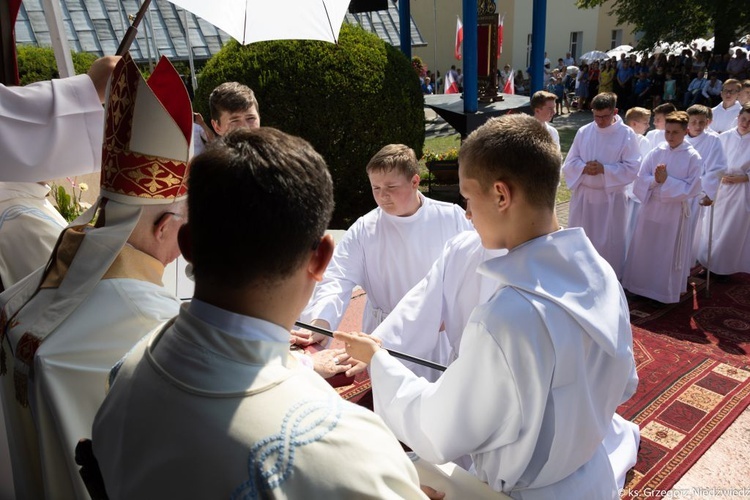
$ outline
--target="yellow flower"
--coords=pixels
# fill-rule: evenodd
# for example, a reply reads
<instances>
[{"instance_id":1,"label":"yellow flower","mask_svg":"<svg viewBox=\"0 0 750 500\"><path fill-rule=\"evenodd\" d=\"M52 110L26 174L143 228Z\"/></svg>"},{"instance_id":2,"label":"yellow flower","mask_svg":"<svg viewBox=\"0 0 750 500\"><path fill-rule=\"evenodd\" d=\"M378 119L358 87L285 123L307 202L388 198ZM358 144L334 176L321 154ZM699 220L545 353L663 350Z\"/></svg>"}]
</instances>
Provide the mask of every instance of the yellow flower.
<instances>
[{"instance_id":1,"label":"yellow flower","mask_svg":"<svg viewBox=\"0 0 750 500\"><path fill-rule=\"evenodd\" d=\"M83 192L88 190L89 188L87 184L85 183L80 183L79 186L80 191L82 191Z\"/></svg>"}]
</instances>

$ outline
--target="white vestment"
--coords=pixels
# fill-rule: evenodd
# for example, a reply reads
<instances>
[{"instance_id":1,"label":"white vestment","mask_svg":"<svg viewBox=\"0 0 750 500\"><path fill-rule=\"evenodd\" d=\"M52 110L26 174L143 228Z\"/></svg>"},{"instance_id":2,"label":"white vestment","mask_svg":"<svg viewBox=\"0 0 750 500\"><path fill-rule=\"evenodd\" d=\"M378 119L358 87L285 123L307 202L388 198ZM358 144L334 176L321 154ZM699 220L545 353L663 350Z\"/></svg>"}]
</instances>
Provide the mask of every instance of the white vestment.
<instances>
[{"instance_id":1,"label":"white vestment","mask_svg":"<svg viewBox=\"0 0 750 500\"><path fill-rule=\"evenodd\" d=\"M463 231L473 229L459 205L429 199L419 194L423 204L415 214L405 217L392 216L377 208L357 220L347 231L341 242L337 245L332 259L327 268L323 281L318 284L308 305L301 315L301 320L308 323L316 318L326 320L333 330L337 328L346 309L355 286L359 285L367 292L367 298L362 325L363 332L371 333L391 311L405 294L424 277L441 252L446 241Z\"/></svg>"},{"instance_id":2,"label":"white vestment","mask_svg":"<svg viewBox=\"0 0 750 500\"><path fill-rule=\"evenodd\" d=\"M35 183L0 182L0 281L4 288L8 288L47 263L60 233L67 224L65 220L46 198L51 188Z\"/></svg>"},{"instance_id":3,"label":"white vestment","mask_svg":"<svg viewBox=\"0 0 750 500\"><path fill-rule=\"evenodd\" d=\"M478 266L486 260L506 254L506 250L488 250L482 246L479 234L474 231L467 231L455 237L447 243L441 256L433 266L427 276L404 297L390 315L374 330L373 335L381 339L384 347L427 359L446 365L450 364L459 356L459 346L463 332L475 307L488 301L497 289L498 282L476 271ZM626 474L636 464L638 444L640 440L639 427L615 414L604 441L618 486L623 487ZM401 362L415 373L434 383L441 372L406 361ZM457 460L462 466L469 467L472 461ZM448 344L448 350L441 349L446 340Z\"/></svg>"},{"instance_id":4,"label":"white vestment","mask_svg":"<svg viewBox=\"0 0 750 500\"><path fill-rule=\"evenodd\" d=\"M702 158L701 187L702 192L696 199L695 210L691 212L691 216L694 220L690 222L690 228L694 230L692 250L688 264L691 268L695 263L704 240L706 245L709 236L711 207L702 206L697 203L705 196L715 201L722 175L726 172L727 164L726 157L718 135L712 131L707 130L696 137L685 136L685 140L695 148Z\"/></svg>"},{"instance_id":5,"label":"white vestment","mask_svg":"<svg viewBox=\"0 0 750 500\"><path fill-rule=\"evenodd\" d=\"M572 191L569 209L569 227L582 227L601 256L610 263L619 278L625 261L628 205L625 189L636 177L641 159L638 136L617 116L613 124L605 128L599 128L595 122L581 128L577 133L563 166L563 171L568 187ZM604 165L604 174L589 175L582 173L587 162L596 160Z\"/></svg>"},{"instance_id":6,"label":"white vestment","mask_svg":"<svg viewBox=\"0 0 750 500\"><path fill-rule=\"evenodd\" d=\"M713 117L710 125L710 129L719 134L728 131L737 126L737 118L742 107L738 100L733 105L728 108L724 108L723 102L712 108L712 113Z\"/></svg>"},{"instance_id":7,"label":"white vestment","mask_svg":"<svg viewBox=\"0 0 750 500\"><path fill-rule=\"evenodd\" d=\"M558 147L559 149L560 145L559 133L556 128L549 123L548 122L544 122L545 127L552 137L553 140Z\"/></svg>"},{"instance_id":8,"label":"white vestment","mask_svg":"<svg viewBox=\"0 0 750 500\"><path fill-rule=\"evenodd\" d=\"M480 272L497 282L498 290L486 304L476 307L461 338L460 355L434 384L416 376L381 349L373 357L371 371L375 408L398 437L425 460L439 463L471 453L476 475L495 489L521 499L618 499L614 476L602 442L612 422L616 407L634 394L636 383L628 309L624 294L611 268L598 254L580 228L572 228L536 238L480 265Z\"/></svg>"},{"instance_id":9,"label":"white vestment","mask_svg":"<svg viewBox=\"0 0 750 500\"><path fill-rule=\"evenodd\" d=\"M99 172L101 165L104 119L104 110L92 81L86 74L72 77L36 83L21 87L6 87L0 84L0 171L0 181L36 182L76 175Z\"/></svg>"},{"instance_id":10,"label":"white vestment","mask_svg":"<svg viewBox=\"0 0 750 500\"><path fill-rule=\"evenodd\" d=\"M717 274L731 274L739 272L750 272L750 182L732 184L721 183L716 198L714 212L713 243L710 264L708 262L708 241L704 238L698 256L701 264ZM738 174L750 174L750 134L740 135L736 128L719 135L727 160L727 175ZM702 230L707 231L705 224Z\"/></svg>"},{"instance_id":11,"label":"white vestment","mask_svg":"<svg viewBox=\"0 0 750 500\"><path fill-rule=\"evenodd\" d=\"M666 142L664 129L655 129L647 132L646 137L649 142L648 152L653 149Z\"/></svg>"},{"instance_id":12,"label":"white vestment","mask_svg":"<svg viewBox=\"0 0 750 500\"><path fill-rule=\"evenodd\" d=\"M633 183L629 183L626 188L627 205L628 207L625 245L628 249L634 233L638 210L640 207L640 201L633 192ZM642 160L650 150L653 149L649 140L643 135L637 134L639 145L639 149Z\"/></svg>"},{"instance_id":13,"label":"white vestment","mask_svg":"<svg viewBox=\"0 0 750 500\"><path fill-rule=\"evenodd\" d=\"M8 361L8 373L2 377L2 396L10 445L16 491L19 498L89 498L78 471L79 467L74 460L74 449L79 439L90 437L94 416L105 396L107 378L111 368L136 342L157 325L176 315L179 309L179 301L161 286L160 281L164 269L161 262L127 245L103 278L76 310L39 344L33 357L33 371L28 379L28 407L16 401L19 395L14 386L20 380L14 370L20 367L15 355L22 353L35 341L26 334L26 328L51 307L56 307L67 299L57 295L58 286L76 249L76 230L71 229L66 234L58 254L57 264L46 279L42 288L20 312L8 311L7 319L11 321L4 343ZM0 296L0 307L14 293L15 287Z\"/></svg>"},{"instance_id":14,"label":"white vestment","mask_svg":"<svg viewBox=\"0 0 750 500\"><path fill-rule=\"evenodd\" d=\"M129 354L115 376L112 386L96 417L93 428L93 445L110 499L147 498L310 498L341 499L366 498L399 499L422 498L416 470L392 434L377 415L342 399L318 374L299 365L289 354L289 332L282 327L256 318L242 317L242 329L231 319L232 329L225 330L191 306L184 306L176 320L154 331Z\"/></svg>"},{"instance_id":15,"label":"white vestment","mask_svg":"<svg viewBox=\"0 0 750 500\"><path fill-rule=\"evenodd\" d=\"M684 291L690 270L688 263L692 250L691 212L694 208L695 200L700 192L700 178L702 167L702 160L696 150L685 141L674 149L665 143L649 153L644 160L634 185L634 193L642 201L622 280L623 287L631 292L665 303L679 302L680 294ZM668 177L661 185L655 181L654 172L658 164L666 165Z\"/></svg>"}]
</instances>

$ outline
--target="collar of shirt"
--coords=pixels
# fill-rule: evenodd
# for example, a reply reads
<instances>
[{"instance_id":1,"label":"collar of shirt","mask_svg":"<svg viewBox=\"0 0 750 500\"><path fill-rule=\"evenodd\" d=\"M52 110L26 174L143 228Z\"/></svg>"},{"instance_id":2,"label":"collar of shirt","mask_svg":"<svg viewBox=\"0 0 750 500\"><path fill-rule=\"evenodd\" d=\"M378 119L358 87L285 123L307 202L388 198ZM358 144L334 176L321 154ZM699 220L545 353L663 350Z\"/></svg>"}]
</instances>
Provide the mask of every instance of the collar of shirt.
<instances>
[{"instance_id":1,"label":"collar of shirt","mask_svg":"<svg viewBox=\"0 0 750 500\"><path fill-rule=\"evenodd\" d=\"M279 325L261 319L234 313L193 298L188 307L189 313L198 319L236 338L244 340L288 343L290 335L289 331Z\"/></svg>"},{"instance_id":2,"label":"collar of shirt","mask_svg":"<svg viewBox=\"0 0 750 500\"><path fill-rule=\"evenodd\" d=\"M3 200L15 198L32 198L43 199L50 193L50 186L33 182L0 182L0 200Z\"/></svg>"}]
</instances>

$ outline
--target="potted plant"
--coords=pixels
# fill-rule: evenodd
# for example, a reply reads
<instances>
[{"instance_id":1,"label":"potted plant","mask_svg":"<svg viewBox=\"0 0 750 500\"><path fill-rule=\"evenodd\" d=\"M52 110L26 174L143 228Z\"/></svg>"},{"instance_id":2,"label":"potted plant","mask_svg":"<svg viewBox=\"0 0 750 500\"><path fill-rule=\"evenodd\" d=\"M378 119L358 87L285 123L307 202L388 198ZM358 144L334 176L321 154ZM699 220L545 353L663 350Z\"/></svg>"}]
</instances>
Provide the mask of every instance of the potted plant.
<instances>
[{"instance_id":1,"label":"potted plant","mask_svg":"<svg viewBox=\"0 0 750 500\"><path fill-rule=\"evenodd\" d=\"M458 148L452 148L442 152L437 152L426 150L423 155L423 159L427 168L435 182L441 184L458 184Z\"/></svg>"}]
</instances>

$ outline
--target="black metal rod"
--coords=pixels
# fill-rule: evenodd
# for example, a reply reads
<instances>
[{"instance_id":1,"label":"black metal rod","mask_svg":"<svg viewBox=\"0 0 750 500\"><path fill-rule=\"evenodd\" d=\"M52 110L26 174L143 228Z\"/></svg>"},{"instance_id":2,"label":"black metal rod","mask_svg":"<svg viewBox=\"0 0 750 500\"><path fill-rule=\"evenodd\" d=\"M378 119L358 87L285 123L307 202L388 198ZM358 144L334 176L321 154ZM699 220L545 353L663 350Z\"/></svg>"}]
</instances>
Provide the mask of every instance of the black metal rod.
<instances>
[{"instance_id":1,"label":"black metal rod","mask_svg":"<svg viewBox=\"0 0 750 500\"><path fill-rule=\"evenodd\" d=\"M440 371L445 371L447 367L437 363L390 349L383 348L392 356ZM327 329L297 321L296 320L295 325L302 328L334 338L333 332Z\"/></svg>"},{"instance_id":2,"label":"black metal rod","mask_svg":"<svg viewBox=\"0 0 750 500\"><path fill-rule=\"evenodd\" d=\"M128 29L117 50L115 55L120 56L124 55L129 49L136 36L138 27L147 10L152 0L145 0L140 8L131 25Z\"/></svg>"}]
</instances>

